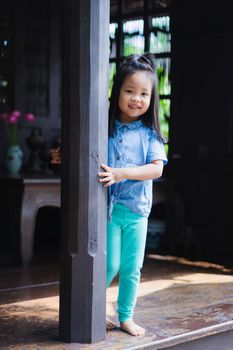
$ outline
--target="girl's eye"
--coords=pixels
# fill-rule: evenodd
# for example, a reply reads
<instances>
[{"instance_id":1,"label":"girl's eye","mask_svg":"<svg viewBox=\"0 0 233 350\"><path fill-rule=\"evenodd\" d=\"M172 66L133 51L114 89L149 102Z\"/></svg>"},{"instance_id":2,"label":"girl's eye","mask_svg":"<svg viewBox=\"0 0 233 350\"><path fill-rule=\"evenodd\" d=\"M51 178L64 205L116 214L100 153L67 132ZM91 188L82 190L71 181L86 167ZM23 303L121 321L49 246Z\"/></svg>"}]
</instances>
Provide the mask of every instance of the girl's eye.
<instances>
[{"instance_id":1,"label":"girl's eye","mask_svg":"<svg viewBox=\"0 0 233 350\"><path fill-rule=\"evenodd\" d=\"M149 94L147 93L142 93L143 96L149 96Z\"/></svg>"},{"instance_id":2,"label":"girl's eye","mask_svg":"<svg viewBox=\"0 0 233 350\"><path fill-rule=\"evenodd\" d=\"M132 93L132 90L128 89L124 91L128 92L126 93Z\"/></svg>"}]
</instances>

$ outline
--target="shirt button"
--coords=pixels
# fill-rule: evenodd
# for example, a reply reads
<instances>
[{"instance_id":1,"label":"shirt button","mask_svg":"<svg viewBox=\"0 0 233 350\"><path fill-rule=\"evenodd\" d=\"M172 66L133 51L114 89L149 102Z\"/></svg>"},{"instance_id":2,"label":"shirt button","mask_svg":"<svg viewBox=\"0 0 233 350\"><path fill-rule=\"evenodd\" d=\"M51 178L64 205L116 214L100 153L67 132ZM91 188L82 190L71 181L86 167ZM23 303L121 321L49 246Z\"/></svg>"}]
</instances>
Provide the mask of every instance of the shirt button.
<instances>
[{"instance_id":1,"label":"shirt button","mask_svg":"<svg viewBox=\"0 0 233 350\"><path fill-rule=\"evenodd\" d=\"M117 155L116 160L119 160L120 158L120 156L118 156Z\"/></svg>"},{"instance_id":2,"label":"shirt button","mask_svg":"<svg viewBox=\"0 0 233 350\"><path fill-rule=\"evenodd\" d=\"M122 139L121 140L120 138L119 143L122 143Z\"/></svg>"}]
</instances>

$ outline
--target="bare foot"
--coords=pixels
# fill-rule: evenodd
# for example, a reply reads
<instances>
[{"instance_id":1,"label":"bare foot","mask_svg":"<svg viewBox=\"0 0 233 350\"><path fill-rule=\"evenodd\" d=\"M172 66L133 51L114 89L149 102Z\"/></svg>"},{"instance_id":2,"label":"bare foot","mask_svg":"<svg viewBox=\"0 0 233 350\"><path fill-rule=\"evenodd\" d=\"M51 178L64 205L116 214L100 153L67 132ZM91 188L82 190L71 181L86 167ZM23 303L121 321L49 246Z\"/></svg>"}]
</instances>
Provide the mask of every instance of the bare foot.
<instances>
[{"instance_id":1,"label":"bare foot","mask_svg":"<svg viewBox=\"0 0 233 350\"><path fill-rule=\"evenodd\" d=\"M130 335L137 336L144 335L145 333L145 329L139 326L132 320L128 320L124 322L119 323L122 330L130 334Z\"/></svg>"},{"instance_id":2,"label":"bare foot","mask_svg":"<svg viewBox=\"0 0 233 350\"><path fill-rule=\"evenodd\" d=\"M107 316L106 319L106 330L111 330L116 328L118 326L112 321Z\"/></svg>"}]
</instances>

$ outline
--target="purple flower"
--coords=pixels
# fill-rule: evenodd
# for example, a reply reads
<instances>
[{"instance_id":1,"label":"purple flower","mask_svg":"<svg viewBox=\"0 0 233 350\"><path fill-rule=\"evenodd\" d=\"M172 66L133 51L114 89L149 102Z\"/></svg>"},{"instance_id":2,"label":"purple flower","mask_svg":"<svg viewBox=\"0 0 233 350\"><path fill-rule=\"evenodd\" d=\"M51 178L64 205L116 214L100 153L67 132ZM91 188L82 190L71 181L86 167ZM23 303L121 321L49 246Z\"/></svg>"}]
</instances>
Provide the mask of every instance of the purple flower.
<instances>
[{"instance_id":1,"label":"purple flower","mask_svg":"<svg viewBox=\"0 0 233 350\"><path fill-rule=\"evenodd\" d=\"M18 120L19 117L18 117L15 115L11 113L11 114L8 115L6 120L7 122L7 124L12 125L12 124L16 124Z\"/></svg>"},{"instance_id":2,"label":"purple flower","mask_svg":"<svg viewBox=\"0 0 233 350\"><path fill-rule=\"evenodd\" d=\"M15 110L10 113L10 114L14 115L16 118L20 118L21 114L21 112L17 110Z\"/></svg>"},{"instance_id":3,"label":"purple flower","mask_svg":"<svg viewBox=\"0 0 233 350\"><path fill-rule=\"evenodd\" d=\"M36 119L34 114L30 113L26 113L25 115L24 113L24 120L31 122L34 122L35 120Z\"/></svg>"},{"instance_id":4,"label":"purple flower","mask_svg":"<svg viewBox=\"0 0 233 350\"><path fill-rule=\"evenodd\" d=\"M18 134L17 125L19 121L20 118L21 120L21 112L17 110L14 110L9 113L4 113L0 114L0 119L4 121L7 125L7 129L9 137L9 141L11 145L15 145L18 144ZM23 119L28 122L34 122L36 118L33 113L26 113L25 115L24 113Z\"/></svg>"}]
</instances>

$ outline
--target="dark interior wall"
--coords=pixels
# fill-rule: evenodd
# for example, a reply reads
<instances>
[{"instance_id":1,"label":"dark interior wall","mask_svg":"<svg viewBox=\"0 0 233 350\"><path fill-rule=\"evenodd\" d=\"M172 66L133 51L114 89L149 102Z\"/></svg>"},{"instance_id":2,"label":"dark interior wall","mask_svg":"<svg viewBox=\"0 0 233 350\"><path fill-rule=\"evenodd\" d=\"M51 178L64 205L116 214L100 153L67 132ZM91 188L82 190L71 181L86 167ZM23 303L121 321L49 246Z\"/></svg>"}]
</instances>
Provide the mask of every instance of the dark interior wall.
<instances>
[{"instance_id":1,"label":"dark interior wall","mask_svg":"<svg viewBox=\"0 0 233 350\"><path fill-rule=\"evenodd\" d=\"M19 110L23 113L32 112L36 117L36 122L32 124L28 123L21 128L19 134L20 144L23 150L24 156L24 162L27 162L28 152L26 145L25 140L30 134L31 127L39 127L42 131L42 135L49 146L60 135L61 119L61 44L60 1L51 0L47 1L43 0L36 0L32 1L28 0L17 1L9 0L10 1L0 0L0 9L5 12L11 25L11 36L9 44L11 48L11 54L12 64L8 67L12 73L10 84L11 88L10 95L12 96L5 112L15 109ZM4 163L4 148L7 149L7 138L4 145L1 141L0 163ZM1 124L1 135L4 136L3 126Z\"/></svg>"},{"instance_id":2,"label":"dark interior wall","mask_svg":"<svg viewBox=\"0 0 233 350\"><path fill-rule=\"evenodd\" d=\"M231 155L233 151L232 136L233 131L232 116L233 108L231 98L233 87L233 38L232 5L231 1L222 1L220 6L218 1L189 1L173 0L172 24L172 49L173 107L172 111L174 124L173 128L176 133L176 139L172 147L172 151L186 157L197 157L203 150L203 146L210 157L218 157L225 158Z\"/></svg>"},{"instance_id":3,"label":"dark interior wall","mask_svg":"<svg viewBox=\"0 0 233 350\"><path fill-rule=\"evenodd\" d=\"M232 97L233 89L233 36L232 1L191 1L173 0L171 17L172 39L172 101L171 112L169 161L168 174L174 182L184 201L186 213L186 224L192 227L202 255L216 257L231 257L233 238L233 223L231 216L233 202L232 198L233 190L232 180L233 170L233 101Z\"/></svg>"}]
</instances>

